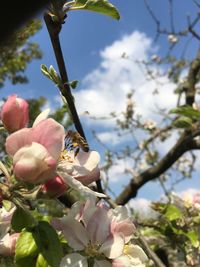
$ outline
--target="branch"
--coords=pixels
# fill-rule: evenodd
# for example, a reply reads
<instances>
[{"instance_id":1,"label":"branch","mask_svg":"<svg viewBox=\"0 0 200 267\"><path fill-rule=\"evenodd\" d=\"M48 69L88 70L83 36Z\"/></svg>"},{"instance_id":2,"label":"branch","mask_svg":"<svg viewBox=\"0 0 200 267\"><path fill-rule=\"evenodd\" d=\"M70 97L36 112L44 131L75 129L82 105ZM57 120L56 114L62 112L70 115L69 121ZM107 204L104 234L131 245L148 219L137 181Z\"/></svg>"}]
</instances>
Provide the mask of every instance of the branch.
<instances>
[{"instance_id":1,"label":"branch","mask_svg":"<svg viewBox=\"0 0 200 267\"><path fill-rule=\"evenodd\" d=\"M86 138L75 106L74 101L69 84L69 81L67 73L61 47L59 38L59 34L61 30L61 24L62 23L53 21L51 17L48 13L45 13L44 18L50 37L54 52L56 58L59 71L63 85L63 87L59 88L62 94L66 100L68 104L70 112L71 112L72 119L74 123L76 129L82 137L86 140Z\"/></svg>"},{"instance_id":2,"label":"branch","mask_svg":"<svg viewBox=\"0 0 200 267\"><path fill-rule=\"evenodd\" d=\"M199 135L200 135L200 131L199 130L195 130L194 132L189 131L185 131L174 146L171 149L160 161L157 165L150 168L146 170L137 176L131 179L129 183L120 194L115 201L119 205L123 205L127 203L130 199L135 197L136 196L138 191L142 186L148 182L157 178L171 167L177 160L180 157L186 152L192 149L200 149L199 142L193 138Z\"/></svg>"},{"instance_id":3,"label":"branch","mask_svg":"<svg viewBox=\"0 0 200 267\"><path fill-rule=\"evenodd\" d=\"M186 103L187 105L191 105L195 102L195 98L196 88L195 89L196 84L198 81L198 75L200 71L200 49L196 57L191 63L188 75L187 80L185 83L183 88L185 92L186 96Z\"/></svg>"}]
</instances>

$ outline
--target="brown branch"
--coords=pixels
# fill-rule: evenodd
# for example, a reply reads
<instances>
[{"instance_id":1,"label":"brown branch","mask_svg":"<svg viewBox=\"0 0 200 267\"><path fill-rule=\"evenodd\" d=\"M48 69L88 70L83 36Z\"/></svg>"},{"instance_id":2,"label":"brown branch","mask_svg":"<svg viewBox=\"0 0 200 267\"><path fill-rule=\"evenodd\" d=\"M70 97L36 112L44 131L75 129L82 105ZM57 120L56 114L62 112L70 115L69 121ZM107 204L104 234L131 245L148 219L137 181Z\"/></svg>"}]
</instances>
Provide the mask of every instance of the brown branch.
<instances>
[{"instance_id":1,"label":"brown branch","mask_svg":"<svg viewBox=\"0 0 200 267\"><path fill-rule=\"evenodd\" d=\"M197 130L193 132L189 131L185 131L176 143L166 155L159 161L157 165L150 168L146 170L137 176L131 179L129 183L120 194L115 201L118 205L122 205L127 203L130 199L135 197L136 196L138 191L144 184L157 178L171 167L177 160L179 158L186 152L193 149L198 149L200 148L199 144L194 138L194 137L199 135L200 134L199 130Z\"/></svg>"},{"instance_id":2,"label":"brown branch","mask_svg":"<svg viewBox=\"0 0 200 267\"><path fill-rule=\"evenodd\" d=\"M200 49L196 57L191 63L188 75L187 80L183 86L183 90L185 91L186 97L186 103L187 105L191 105L195 102L195 98L196 88L195 89L196 84L198 81L198 75L200 71Z\"/></svg>"},{"instance_id":3,"label":"brown branch","mask_svg":"<svg viewBox=\"0 0 200 267\"><path fill-rule=\"evenodd\" d=\"M59 71L63 85L63 87L59 88L62 94L66 100L68 104L70 112L71 112L72 119L74 123L76 129L82 137L86 140L86 138L75 106L74 101L69 84L69 81L67 73L61 47L59 38L59 34L61 30L61 23L59 22L53 21L51 17L48 13L45 13L44 18L49 34L53 48L59 70Z\"/></svg>"}]
</instances>

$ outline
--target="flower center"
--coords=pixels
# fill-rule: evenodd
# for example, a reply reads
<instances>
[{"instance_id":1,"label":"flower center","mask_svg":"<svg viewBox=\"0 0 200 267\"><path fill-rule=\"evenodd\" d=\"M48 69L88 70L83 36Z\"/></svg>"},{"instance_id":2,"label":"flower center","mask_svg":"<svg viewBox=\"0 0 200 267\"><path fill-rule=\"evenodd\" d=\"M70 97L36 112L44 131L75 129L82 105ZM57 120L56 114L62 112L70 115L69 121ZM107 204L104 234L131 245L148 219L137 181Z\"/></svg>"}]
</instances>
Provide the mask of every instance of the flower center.
<instances>
[{"instance_id":1,"label":"flower center","mask_svg":"<svg viewBox=\"0 0 200 267\"><path fill-rule=\"evenodd\" d=\"M91 243L85 248L85 252L88 256L93 257L95 257L100 255L99 250L98 252L99 246L98 245L92 244Z\"/></svg>"},{"instance_id":2,"label":"flower center","mask_svg":"<svg viewBox=\"0 0 200 267\"><path fill-rule=\"evenodd\" d=\"M70 163L73 163L74 161L72 157L72 154L71 156L67 150L63 150L60 155L60 159L58 160L62 161L66 161Z\"/></svg>"}]
</instances>

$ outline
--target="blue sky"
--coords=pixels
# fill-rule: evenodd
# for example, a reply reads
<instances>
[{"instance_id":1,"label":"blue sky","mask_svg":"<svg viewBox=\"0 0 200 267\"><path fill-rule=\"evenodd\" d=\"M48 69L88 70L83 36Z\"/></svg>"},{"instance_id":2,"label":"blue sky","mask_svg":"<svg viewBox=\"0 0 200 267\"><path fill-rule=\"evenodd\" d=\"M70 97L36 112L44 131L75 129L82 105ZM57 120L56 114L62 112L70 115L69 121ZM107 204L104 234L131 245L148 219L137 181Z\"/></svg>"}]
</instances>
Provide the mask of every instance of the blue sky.
<instances>
[{"instance_id":1,"label":"blue sky","mask_svg":"<svg viewBox=\"0 0 200 267\"><path fill-rule=\"evenodd\" d=\"M153 42L156 27L145 7L143 0L112 0L122 15L120 21L116 21L108 17L90 12L82 11L77 11L69 13L61 33L61 43L67 67L70 80L76 79L80 81L75 93L75 97L80 115L87 109L93 114L101 115L111 111L109 108L121 110L124 106L125 95L132 85L139 90L137 97L140 101L145 90L142 84L143 82L141 74L137 68L118 60L122 53L128 51L134 60L144 58L149 58L152 54L157 53L164 56L168 47L167 36L161 36L157 43ZM51 45L45 25L32 39L40 44L41 49L43 52L43 59L32 62L28 67L26 73L29 79L29 83L25 85L16 85L14 86L7 82L5 88L1 92L1 97L6 97L12 93L16 93L21 97L26 98L44 96L48 99L51 107L59 104L57 88L45 77L41 74L40 65L43 63L48 66L52 65L57 69L56 63ZM174 5L175 25L176 29L187 27L186 14L193 16L198 11L192 0L174 0ZM168 5L168 1L150 0L149 2L152 8L165 27L169 27ZM139 197L145 197L149 199L157 199L162 194L162 190L154 182L147 185L139 192ZM95 127L110 143L108 135L104 134L110 131L110 126L96 123L89 122L85 117L81 117L84 126L89 136L91 136L89 130ZM162 96L160 103L168 97L169 101L167 107L174 103L172 95L173 84L169 84ZM143 113L144 117L153 116L151 111L147 110L152 108L147 101L143 100L143 104L138 109ZM178 187L179 191L192 187L200 188L197 178L192 181L188 181ZM127 180L122 174L122 180L118 179L112 183L112 188L119 192ZM195 55L197 46L194 42L191 48L187 52L186 56L190 57ZM180 55L180 47L187 41L183 39L183 43L174 50L175 54ZM124 67L128 70L126 73L122 72ZM151 89L155 85L147 84ZM118 73L120 77L113 77ZM110 141L115 145L114 139ZM120 85L118 89L116 85ZM92 101L92 94L94 97Z\"/></svg>"}]
</instances>

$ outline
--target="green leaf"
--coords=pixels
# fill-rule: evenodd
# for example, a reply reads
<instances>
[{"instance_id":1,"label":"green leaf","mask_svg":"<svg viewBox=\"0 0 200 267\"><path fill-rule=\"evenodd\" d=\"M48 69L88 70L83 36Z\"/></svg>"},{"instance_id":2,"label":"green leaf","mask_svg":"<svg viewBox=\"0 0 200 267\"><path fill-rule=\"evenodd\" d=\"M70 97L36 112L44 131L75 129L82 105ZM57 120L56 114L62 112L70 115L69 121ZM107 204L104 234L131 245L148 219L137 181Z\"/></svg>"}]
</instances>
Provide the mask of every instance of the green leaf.
<instances>
[{"instance_id":1,"label":"green leaf","mask_svg":"<svg viewBox=\"0 0 200 267\"><path fill-rule=\"evenodd\" d=\"M181 118L176 119L173 123L175 127L180 128L187 128L191 127L193 122L191 118L184 116L179 117Z\"/></svg>"},{"instance_id":2,"label":"green leaf","mask_svg":"<svg viewBox=\"0 0 200 267\"><path fill-rule=\"evenodd\" d=\"M32 260L29 258L32 258L37 255L37 247L35 241L31 232L23 231L25 232L22 232L17 240L15 254L15 260L16 264L18 262L22 264L22 265L19 266L23 266L24 262ZM26 266L28 266L27 264Z\"/></svg>"},{"instance_id":3,"label":"green leaf","mask_svg":"<svg viewBox=\"0 0 200 267\"><path fill-rule=\"evenodd\" d=\"M190 118L200 118L200 113L199 111L194 109L190 106L183 106L170 110L170 114L171 113L179 114Z\"/></svg>"},{"instance_id":4,"label":"green leaf","mask_svg":"<svg viewBox=\"0 0 200 267\"><path fill-rule=\"evenodd\" d=\"M36 267L49 267L48 263L42 255L43 254L39 254L36 262Z\"/></svg>"},{"instance_id":5,"label":"green leaf","mask_svg":"<svg viewBox=\"0 0 200 267\"><path fill-rule=\"evenodd\" d=\"M62 248L57 234L53 227L47 222L45 221L40 221L33 231L33 236L36 243L39 251L47 262L51 267L58 267L60 263L62 256Z\"/></svg>"},{"instance_id":6,"label":"green leaf","mask_svg":"<svg viewBox=\"0 0 200 267\"><path fill-rule=\"evenodd\" d=\"M26 209L21 207L17 207L16 211L14 213L11 221L12 229L16 231L17 232L22 232L20 231L24 228L29 228L35 226L37 223L36 219L33 217L30 211Z\"/></svg>"},{"instance_id":7,"label":"green leaf","mask_svg":"<svg viewBox=\"0 0 200 267\"><path fill-rule=\"evenodd\" d=\"M118 20L120 19L120 15L116 7L113 5L107 0L76 0L75 4L71 6L69 10L86 10L95 12L103 14L111 17Z\"/></svg>"},{"instance_id":8,"label":"green leaf","mask_svg":"<svg viewBox=\"0 0 200 267\"><path fill-rule=\"evenodd\" d=\"M198 239L198 233L193 230L187 233L185 233L185 236L187 236L191 242L192 246L196 248L198 248L200 244L199 240Z\"/></svg>"},{"instance_id":9,"label":"green leaf","mask_svg":"<svg viewBox=\"0 0 200 267\"><path fill-rule=\"evenodd\" d=\"M182 217L182 213L181 212L175 205L171 204L169 206L168 204L166 211L164 215L166 219L167 218L170 222L171 221L178 219Z\"/></svg>"}]
</instances>

